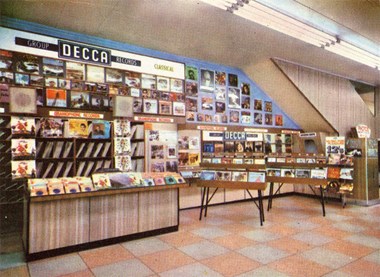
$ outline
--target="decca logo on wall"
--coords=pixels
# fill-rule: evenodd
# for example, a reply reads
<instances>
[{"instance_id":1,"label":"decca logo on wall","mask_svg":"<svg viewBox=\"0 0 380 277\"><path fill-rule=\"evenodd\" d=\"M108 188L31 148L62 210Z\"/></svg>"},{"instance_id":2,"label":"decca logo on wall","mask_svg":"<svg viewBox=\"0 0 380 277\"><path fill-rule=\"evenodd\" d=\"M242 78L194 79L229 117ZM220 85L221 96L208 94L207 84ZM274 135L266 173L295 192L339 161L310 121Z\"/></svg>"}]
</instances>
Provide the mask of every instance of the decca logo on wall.
<instances>
[{"instance_id":1,"label":"decca logo on wall","mask_svg":"<svg viewBox=\"0 0 380 277\"><path fill-rule=\"evenodd\" d=\"M105 49L93 47L86 45L59 40L58 41L58 57L63 58L71 59L79 61L85 61L90 63L94 63L104 65L111 65L111 51Z\"/></svg>"},{"instance_id":2,"label":"decca logo on wall","mask_svg":"<svg viewBox=\"0 0 380 277\"><path fill-rule=\"evenodd\" d=\"M0 49L25 53L44 57L69 60L75 61L83 63L96 64L102 66L107 66L118 69L162 76L173 78L184 79L185 65L181 63L128 52L104 48L97 46L37 34L0 27Z\"/></svg>"}]
</instances>

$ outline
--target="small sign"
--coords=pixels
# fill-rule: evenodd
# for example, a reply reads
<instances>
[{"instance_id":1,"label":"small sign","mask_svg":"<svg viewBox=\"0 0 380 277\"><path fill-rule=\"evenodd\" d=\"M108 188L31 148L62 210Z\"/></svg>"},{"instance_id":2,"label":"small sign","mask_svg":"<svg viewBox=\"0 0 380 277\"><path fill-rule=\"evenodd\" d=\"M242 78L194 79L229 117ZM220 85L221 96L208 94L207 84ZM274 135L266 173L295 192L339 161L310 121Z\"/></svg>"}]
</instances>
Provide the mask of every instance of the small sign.
<instances>
[{"instance_id":1,"label":"small sign","mask_svg":"<svg viewBox=\"0 0 380 277\"><path fill-rule=\"evenodd\" d=\"M246 132L250 132L263 133L267 133L268 131L268 129L251 128L250 128L244 128L245 133Z\"/></svg>"},{"instance_id":2,"label":"small sign","mask_svg":"<svg viewBox=\"0 0 380 277\"><path fill-rule=\"evenodd\" d=\"M355 127L358 138L370 138L371 133L371 129L366 125L362 124L360 124Z\"/></svg>"},{"instance_id":3,"label":"small sign","mask_svg":"<svg viewBox=\"0 0 380 277\"><path fill-rule=\"evenodd\" d=\"M104 117L104 115L103 114L93 113L73 112L69 111L49 111L49 115L52 116L56 117L60 117L79 118L84 118L99 119L103 119Z\"/></svg>"},{"instance_id":4,"label":"small sign","mask_svg":"<svg viewBox=\"0 0 380 277\"><path fill-rule=\"evenodd\" d=\"M154 122L169 123L173 123L174 121L174 119L170 118L151 117L137 116L136 117L135 115L134 120L139 121L150 122Z\"/></svg>"},{"instance_id":5,"label":"small sign","mask_svg":"<svg viewBox=\"0 0 380 277\"><path fill-rule=\"evenodd\" d=\"M284 134L300 134L300 131L292 130L282 130L281 133Z\"/></svg>"},{"instance_id":6,"label":"small sign","mask_svg":"<svg viewBox=\"0 0 380 277\"><path fill-rule=\"evenodd\" d=\"M239 132L228 131L224 132L224 140L242 141L245 141L246 139L246 132Z\"/></svg>"},{"instance_id":7,"label":"small sign","mask_svg":"<svg viewBox=\"0 0 380 277\"><path fill-rule=\"evenodd\" d=\"M317 134L315 132L311 132L309 133L301 133L300 132L299 137L304 138L312 138L316 137Z\"/></svg>"},{"instance_id":8,"label":"small sign","mask_svg":"<svg viewBox=\"0 0 380 277\"><path fill-rule=\"evenodd\" d=\"M202 125L198 125L197 128L198 130L202 130L217 131L224 131L228 129L226 127L218 126L214 126Z\"/></svg>"}]
</instances>

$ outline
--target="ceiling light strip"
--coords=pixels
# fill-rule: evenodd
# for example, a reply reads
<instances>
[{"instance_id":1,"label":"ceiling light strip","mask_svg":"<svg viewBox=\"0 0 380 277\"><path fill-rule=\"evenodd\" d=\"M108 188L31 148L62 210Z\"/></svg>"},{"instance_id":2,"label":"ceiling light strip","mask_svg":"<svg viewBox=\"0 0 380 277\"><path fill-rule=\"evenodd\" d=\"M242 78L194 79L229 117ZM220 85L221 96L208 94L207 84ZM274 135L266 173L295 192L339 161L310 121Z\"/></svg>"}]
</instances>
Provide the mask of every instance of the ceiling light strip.
<instances>
[{"instance_id":1,"label":"ceiling light strip","mask_svg":"<svg viewBox=\"0 0 380 277\"><path fill-rule=\"evenodd\" d=\"M336 47L326 47L325 49L330 52L334 53L352 60L368 66L374 68L378 67L377 66L376 64L365 59L363 59L359 57L356 55L354 55L350 52L344 49L340 49Z\"/></svg>"},{"instance_id":2,"label":"ceiling light strip","mask_svg":"<svg viewBox=\"0 0 380 277\"><path fill-rule=\"evenodd\" d=\"M330 35L319 30L293 18L289 16L274 10L266 6L256 2L250 0L249 4L245 5L244 8L253 10L251 9L259 10L266 13L272 17L281 20L283 20L283 24L285 24L290 27L294 26L302 29L310 34L316 35L327 42L332 42L336 41L336 40L335 36Z\"/></svg>"},{"instance_id":3,"label":"ceiling light strip","mask_svg":"<svg viewBox=\"0 0 380 277\"><path fill-rule=\"evenodd\" d=\"M315 38L291 29L284 26L285 25L278 24L273 22L273 20L267 19L265 19L258 14L250 13L244 10L238 10L233 13L244 18L274 30L290 36L301 40L307 43L320 47L325 44L325 42Z\"/></svg>"},{"instance_id":4,"label":"ceiling light strip","mask_svg":"<svg viewBox=\"0 0 380 277\"><path fill-rule=\"evenodd\" d=\"M230 4L230 1L218 0L200 0L200 1L213 6L219 8L226 10L227 10L227 7L230 7L232 3L232 1Z\"/></svg>"}]
</instances>

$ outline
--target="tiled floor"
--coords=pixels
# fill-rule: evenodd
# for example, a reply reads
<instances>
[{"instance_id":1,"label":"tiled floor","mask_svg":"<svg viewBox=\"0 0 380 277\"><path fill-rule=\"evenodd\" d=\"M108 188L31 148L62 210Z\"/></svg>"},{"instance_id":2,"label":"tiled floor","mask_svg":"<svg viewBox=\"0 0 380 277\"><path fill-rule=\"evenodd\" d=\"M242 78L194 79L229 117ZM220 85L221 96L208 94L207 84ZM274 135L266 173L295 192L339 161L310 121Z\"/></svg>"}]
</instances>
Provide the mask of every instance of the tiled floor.
<instances>
[{"instance_id":1,"label":"tiled floor","mask_svg":"<svg viewBox=\"0 0 380 277\"><path fill-rule=\"evenodd\" d=\"M265 213L266 220L264 226L260 226L257 209L252 203L244 203L210 207L207 218L198 221L199 209L180 211L180 228L178 232L137 240L27 263L23 262L19 238L10 236L0 244L3 253L9 248L13 254L0 254L0 276L108 276L171 276L175 277L198 276L320 276L336 277L343 276L380 276L380 206L364 207L348 205L344 210L338 203L328 203L326 207L327 215L323 218L318 200L296 196L274 199L272 211Z\"/></svg>"}]
</instances>

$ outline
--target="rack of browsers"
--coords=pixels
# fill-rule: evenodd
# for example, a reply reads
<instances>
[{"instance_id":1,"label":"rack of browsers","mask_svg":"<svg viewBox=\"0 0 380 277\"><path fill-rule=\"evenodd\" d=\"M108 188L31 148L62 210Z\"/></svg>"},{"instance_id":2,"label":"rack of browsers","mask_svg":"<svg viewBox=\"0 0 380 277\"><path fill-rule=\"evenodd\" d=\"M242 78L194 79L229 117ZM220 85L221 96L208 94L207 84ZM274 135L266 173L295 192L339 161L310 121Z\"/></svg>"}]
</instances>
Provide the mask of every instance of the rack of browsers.
<instances>
[{"instance_id":1,"label":"rack of browsers","mask_svg":"<svg viewBox=\"0 0 380 277\"><path fill-rule=\"evenodd\" d=\"M40 196L68 194L92 192L93 191L119 189L139 188L180 184L185 184L186 182L180 174L171 172L156 172L152 173L138 172L108 172L106 173L95 173L90 177L83 177L79 176L75 177L49 178L32 178L28 179L28 191L31 197L36 197Z\"/></svg>"},{"instance_id":2,"label":"rack of browsers","mask_svg":"<svg viewBox=\"0 0 380 277\"><path fill-rule=\"evenodd\" d=\"M353 157L347 156L342 154L340 160L332 164L324 154L276 154L248 156L243 154L239 155L228 155L217 158L203 158L202 162L199 170L183 170L179 173L185 178L196 178L207 181L230 181L264 183L265 182L291 182L291 178L296 178L305 180L310 179L315 179L326 180L326 185L323 187L328 189L332 184L338 193L343 193L352 192L353 188L353 176L354 172L353 161Z\"/></svg>"}]
</instances>

